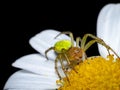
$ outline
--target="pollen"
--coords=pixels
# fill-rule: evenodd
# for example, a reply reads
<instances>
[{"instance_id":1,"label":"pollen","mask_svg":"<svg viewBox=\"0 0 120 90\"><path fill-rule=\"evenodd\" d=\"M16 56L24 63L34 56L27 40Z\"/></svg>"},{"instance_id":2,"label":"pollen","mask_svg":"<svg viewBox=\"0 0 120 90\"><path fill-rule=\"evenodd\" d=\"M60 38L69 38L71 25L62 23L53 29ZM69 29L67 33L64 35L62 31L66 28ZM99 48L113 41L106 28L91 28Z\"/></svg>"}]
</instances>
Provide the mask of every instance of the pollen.
<instances>
[{"instance_id":1,"label":"pollen","mask_svg":"<svg viewBox=\"0 0 120 90\"><path fill-rule=\"evenodd\" d=\"M67 72L69 81L69 83L66 77L62 79L62 86L57 90L120 90L120 59L115 59L113 55L108 55L107 58L104 58L100 56L92 57L88 58L81 63L80 63L77 65L76 65L74 70L69 70L71 71ZM76 71L78 72L75 72Z\"/></svg>"}]
</instances>

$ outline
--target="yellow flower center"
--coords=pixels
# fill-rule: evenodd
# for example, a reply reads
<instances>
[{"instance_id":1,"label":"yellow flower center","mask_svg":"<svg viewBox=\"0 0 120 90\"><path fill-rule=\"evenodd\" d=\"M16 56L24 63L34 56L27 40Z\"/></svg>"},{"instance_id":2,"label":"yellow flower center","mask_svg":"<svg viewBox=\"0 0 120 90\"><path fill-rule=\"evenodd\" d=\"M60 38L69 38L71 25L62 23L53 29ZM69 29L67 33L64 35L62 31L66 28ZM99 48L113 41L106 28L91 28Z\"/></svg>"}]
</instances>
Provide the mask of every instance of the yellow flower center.
<instances>
[{"instance_id":1,"label":"yellow flower center","mask_svg":"<svg viewBox=\"0 0 120 90\"><path fill-rule=\"evenodd\" d=\"M109 55L106 59L100 56L94 57L89 58L82 63L78 64L80 65L75 66L75 71L73 70L69 71L68 73L69 83L66 77L62 79L61 84L62 82L62 86L57 90L120 90L120 59L114 59L113 55ZM114 61L115 60L117 61ZM78 72L75 72L76 71Z\"/></svg>"}]
</instances>

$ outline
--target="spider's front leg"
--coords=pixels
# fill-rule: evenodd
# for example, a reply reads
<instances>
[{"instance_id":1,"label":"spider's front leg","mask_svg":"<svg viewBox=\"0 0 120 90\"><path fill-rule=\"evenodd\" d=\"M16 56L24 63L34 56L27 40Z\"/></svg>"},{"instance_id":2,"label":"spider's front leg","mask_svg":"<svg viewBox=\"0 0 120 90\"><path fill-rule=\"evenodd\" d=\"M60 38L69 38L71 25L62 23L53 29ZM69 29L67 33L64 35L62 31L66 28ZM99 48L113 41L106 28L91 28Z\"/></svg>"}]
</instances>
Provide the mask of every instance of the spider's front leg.
<instances>
[{"instance_id":1,"label":"spider's front leg","mask_svg":"<svg viewBox=\"0 0 120 90\"><path fill-rule=\"evenodd\" d=\"M81 48L82 52L82 60L85 60L87 57L86 53L83 47L80 46L80 44L82 40L80 37L77 37L76 40L76 47Z\"/></svg>"},{"instance_id":2,"label":"spider's front leg","mask_svg":"<svg viewBox=\"0 0 120 90\"><path fill-rule=\"evenodd\" d=\"M76 47L80 47L80 44L82 39L79 37L77 37L76 40Z\"/></svg>"},{"instance_id":3,"label":"spider's front leg","mask_svg":"<svg viewBox=\"0 0 120 90\"><path fill-rule=\"evenodd\" d=\"M74 46L74 40L73 33L69 31L65 31L60 33L54 38L56 38L62 34L68 34L70 36L71 40L72 46Z\"/></svg>"},{"instance_id":4,"label":"spider's front leg","mask_svg":"<svg viewBox=\"0 0 120 90\"><path fill-rule=\"evenodd\" d=\"M108 45L100 38L97 37L91 34L85 34L83 37L82 41L81 42L81 47L85 49L85 51L93 44L96 42L104 46L104 48L105 46L107 50L110 55L109 49L110 50L119 58L120 58L116 52ZM93 40L90 41L85 45L87 37L91 37Z\"/></svg>"}]
</instances>

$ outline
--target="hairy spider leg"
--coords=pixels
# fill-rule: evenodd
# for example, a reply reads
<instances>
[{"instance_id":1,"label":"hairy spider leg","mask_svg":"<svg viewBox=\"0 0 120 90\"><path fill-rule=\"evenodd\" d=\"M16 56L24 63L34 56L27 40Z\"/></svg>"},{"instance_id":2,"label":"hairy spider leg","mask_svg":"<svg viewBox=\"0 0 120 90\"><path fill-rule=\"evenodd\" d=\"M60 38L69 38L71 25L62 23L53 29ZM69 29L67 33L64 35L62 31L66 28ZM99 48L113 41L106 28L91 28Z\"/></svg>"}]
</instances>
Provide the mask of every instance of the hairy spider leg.
<instances>
[{"instance_id":1,"label":"hairy spider leg","mask_svg":"<svg viewBox=\"0 0 120 90\"><path fill-rule=\"evenodd\" d=\"M47 59L48 60L47 54L50 50L54 50L54 47L51 47L45 51L45 56Z\"/></svg>"},{"instance_id":2,"label":"hairy spider leg","mask_svg":"<svg viewBox=\"0 0 120 90\"><path fill-rule=\"evenodd\" d=\"M58 65L59 56L60 55L58 55L55 60L55 69L57 74L61 81L62 78L60 74L59 75L58 67L57 63Z\"/></svg>"},{"instance_id":3,"label":"hairy spider leg","mask_svg":"<svg viewBox=\"0 0 120 90\"><path fill-rule=\"evenodd\" d=\"M82 39L81 44L81 48L82 48L86 51L90 46L96 42L104 46L104 48L105 46L108 52L108 54L110 54L109 50L110 50L119 58L120 58L115 51L102 40L102 39L95 36L91 34L85 34ZM86 41L86 40L89 36L90 37L93 39L95 39L90 41L85 45Z\"/></svg>"},{"instance_id":4,"label":"hairy spider leg","mask_svg":"<svg viewBox=\"0 0 120 90\"><path fill-rule=\"evenodd\" d=\"M59 53L55 60L55 69L57 73L59 78L61 79L61 77L58 70L57 63L59 59L62 67L62 71L63 70L66 77L67 77L65 70L65 68L63 64L63 62L62 53ZM54 47L51 47L45 51L45 56L47 59L48 60L47 54L50 50L54 50ZM63 52L63 56L67 59L64 60L66 60L68 65L70 65L70 62L66 54L64 53ZM62 51L64 52L64 50Z\"/></svg>"},{"instance_id":5,"label":"hairy spider leg","mask_svg":"<svg viewBox=\"0 0 120 90\"><path fill-rule=\"evenodd\" d=\"M66 69L63 62L64 60L62 57L62 55L58 55L61 57L59 57L62 68L63 71L68 81L69 82L70 82L66 72Z\"/></svg>"},{"instance_id":6,"label":"hairy spider leg","mask_svg":"<svg viewBox=\"0 0 120 90\"><path fill-rule=\"evenodd\" d=\"M84 48L82 48L80 46L80 44L82 40L80 37L77 37L76 40L76 47L80 47L81 49L81 50L83 50L82 60L84 60L88 57L87 56L85 52Z\"/></svg>"},{"instance_id":7,"label":"hairy spider leg","mask_svg":"<svg viewBox=\"0 0 120 90\"><path fill-rule=\"evenodd\" d=\"M80 43L82 39L79 37L77 37L76 40L76 47L80 47Z\"/></svg>"},{"instance_id":8,"label":"hairy spider leg","mask_svg":"<svg viewBox=\"0 0 120 90\"><path fill-rule=\"evenodd\" d=\"M68 31L65 31L60 33L54 38L56 38L62 34L68 34L70 36L71 40L72 46L74 46L74 38L72 33Z\"/></svg>"},{"instance_id":9,"label":"hairy spider leg","mask_svg":"<svg viewBox=\"0 0 120 90\"><path fill-rule=\"evenodd\" d=\"M62 53L58 55L55 60L55 69L57 74L61 81L62 77L59 72L58 70L58 66L57 63L58 65L58 60L60 60L60 63L65 76L66 76L67 79L69 83L70 83L69 79L67 75L63 61L64 61L64 57L63 59L62 55L63 57Z\"/></svg>"},{"instance_id":10,"label":"hairy spider leg","mask_svg":"<svg viewBox=\"0 0 120 90\"><path fill-rule=\"evenodd\" d=\"M57 64L59 59L59 56L61 55L58 55L55 60L55 70L57 74L61 81L62 78L60 74L59 73L57 65L58 66ZM47 54L50 50L54 50L54 47L51 47L45 51L45 56L47 59L48 60ZM62 65L62 64L61 63L61 65Z\"/></svg>"}]
</instances>

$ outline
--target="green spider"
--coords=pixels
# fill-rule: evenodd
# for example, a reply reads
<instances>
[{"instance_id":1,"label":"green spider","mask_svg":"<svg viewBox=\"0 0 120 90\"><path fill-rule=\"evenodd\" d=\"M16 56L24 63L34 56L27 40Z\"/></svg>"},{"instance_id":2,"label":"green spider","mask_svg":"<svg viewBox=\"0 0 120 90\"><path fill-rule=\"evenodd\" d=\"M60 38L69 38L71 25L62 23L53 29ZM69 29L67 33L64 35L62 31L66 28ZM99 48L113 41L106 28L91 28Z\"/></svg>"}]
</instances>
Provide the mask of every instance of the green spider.
<instances>
[{"instance_id":1,"label":"green spider","mask_svg":"<svg viewBox=\"0 0 120 90\"><path fill-rule=\"evenodd\" d=\"M47 54L50 50L54 50L57 54L57 56L55 60L55 69L61 81L62 78L58 70L58 64L57 66L58 61L60 61L62 69L66 77L67 77L67 75L66 70L71 69L75 70L74 69L74 66L78 64L87 58L86 51L90 46L96 42L104 46L104 48L105 46L107 50L110 55L109 49L110 50L119 58L119 57L112 48L107 45L103 40L91 34L85 34L82 39L79 37L76 38L76 45L74 45L74 38L72 32L66 31L64 32L62 32L55 37L56 38L62 34L68 34L70 36L71 40L61 40L55 43L56 44L52 47L51 47L45 51L45 55L48 60ZM92 38L94 40L90 40L87 44L86 41L88 37ZM68 63L66 64L62 63L65 61ZM75 72L77 72L76 70Z\"/></svg>"}]
</instances>

